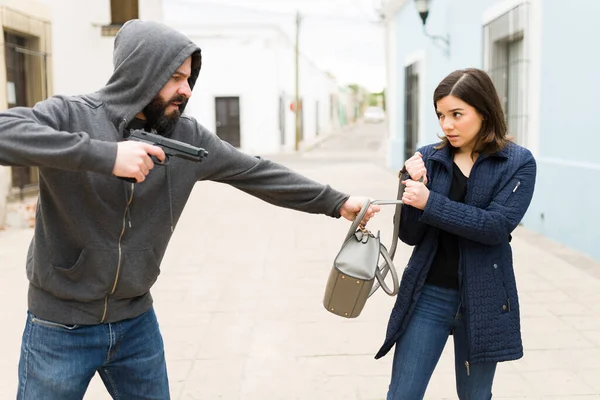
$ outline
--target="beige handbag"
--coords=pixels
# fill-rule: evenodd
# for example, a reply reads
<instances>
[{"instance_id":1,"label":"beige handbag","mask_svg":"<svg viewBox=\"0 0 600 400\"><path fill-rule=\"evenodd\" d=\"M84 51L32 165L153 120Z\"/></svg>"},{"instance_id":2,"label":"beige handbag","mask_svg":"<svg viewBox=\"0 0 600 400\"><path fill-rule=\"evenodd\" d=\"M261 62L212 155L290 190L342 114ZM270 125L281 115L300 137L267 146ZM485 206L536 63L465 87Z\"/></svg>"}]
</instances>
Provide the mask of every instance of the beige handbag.
<instances>
[{"instance_id":1,"label":"beige handbag","mask_svg":"<svg viewBox=\"0 0 600 400\"><path fill-rule=\"evenodd\" d=\"M398 200L387 201L383 200L369 201L365 202L359 214L354 220L336 257L327 282L323 304L327 310L337 315L348 318L354 318L359 316L367 300L380 286L389 296L394 296L398 293L399 283L397 273L393 264L393 259L398 239L399 225L402 206L401 198L404 191L404 185L400 182L398 192ZM392 244L389 251L380 242L379 231L376 236L360 224L370 204L383 205L396 205ZM389 271L391 275L394 286L390 289L384 281ZM383 263L379 265L380 255L383 259Z\"/></svg>"}]
</instances>

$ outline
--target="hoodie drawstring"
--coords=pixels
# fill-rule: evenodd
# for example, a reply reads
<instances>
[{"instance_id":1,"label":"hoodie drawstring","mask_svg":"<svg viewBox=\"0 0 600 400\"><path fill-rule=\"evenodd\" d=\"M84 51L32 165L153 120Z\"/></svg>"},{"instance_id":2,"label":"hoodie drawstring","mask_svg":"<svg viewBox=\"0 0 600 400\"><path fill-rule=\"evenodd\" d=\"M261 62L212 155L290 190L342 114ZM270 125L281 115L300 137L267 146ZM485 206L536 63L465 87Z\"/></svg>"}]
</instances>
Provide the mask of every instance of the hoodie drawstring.
<instances>
[{"instance_id":1,"label":"hoodie drawstring","mask_svg":"<svg viewBox=\"0 0 600 400\"><path fill-rule=\"evenodd\" d=\"M128 192L128 186L126 183L124 186L125 199L126 203L126 218L130 229L132 226L130 211L129 202L130 204L130 196ZM124 139L124 134L125 128L127 124L127 120L128 119L124 118L123 119L119 125L118 129L119 135L119 139ZM134 186L133 182L131 185L132 193L133 195Z\"/></svg>"},{"instance_id":2,"label":"hoodie drawstring","mask_svg":"<svg viewBox=\"0 0 600 400\"><path fill-rule=\"evenodd\" d=\"M134 189L134 183L131 183L131 195L129 194L128 189L128 185L125 185L124 188L126 204L126 220L127 218L129 228L133 227L132 226L131 216L130 211L130 204Z\"/></svg>"},{"instance_id":3,"label":"hoodie drawstring","mask_svg":"<svg viewBox=\"0 0 600 400\"><path fill-rule=\"evenodd\" d=\"M175 232L174 231L173 207L172 198L171 182L170 177L170 170L169 165L164 165L166 172L167 186L169 198L170 218L171 229L171 233Z\"/></svg>"},{"instance_id":4,"label":"hoodie drawstring","mask_svg":"<svg viewBox=\"0 0 600 400\"><path fill-rule=\"evenodd\" d=\"M168 192L169 199L170 219L170 223L171 233L175 232L174 231L173 204L172 197L172 191L171 184L170 171L168 163L165 163L164 165L166 176ZM127 189L127 185L124 186L125 192L125 197L127 206L126 211L129 226L131 229L132 225L130 212L129 205L130 201L130 197ZM120 138L124 138L124 131L127 124L127 119L123 118L122 122L119 125L119 134ZM131 186L132 190L132 194L135 187L133 183Z\"/></svg>"},{"instance_id":5,"label":"hoodie drawstring","mask_svg":"<svg viewBox=\"0 0 600 400\"><path fill-rule=\"evenodd\" d=\"M123 118L123 119L119 125L118 130L119 134L119 138L124 138L124 131L127 123L127 119L125 118Z\"/></svg>"}]
</instances>

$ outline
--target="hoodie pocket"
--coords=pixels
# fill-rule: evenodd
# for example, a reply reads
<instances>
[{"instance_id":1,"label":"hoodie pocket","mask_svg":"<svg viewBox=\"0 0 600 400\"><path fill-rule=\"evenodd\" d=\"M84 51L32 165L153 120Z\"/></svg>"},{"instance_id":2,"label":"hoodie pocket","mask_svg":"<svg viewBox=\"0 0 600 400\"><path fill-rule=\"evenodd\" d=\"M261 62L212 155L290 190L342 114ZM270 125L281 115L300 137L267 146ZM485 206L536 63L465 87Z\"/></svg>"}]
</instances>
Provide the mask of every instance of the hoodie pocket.
<instances>
[{"instance_id":1,"label":"hoodie pocket","mask_svg":"<svg viewBox=\"0 0 600 400\"><path fill-rule=\"evenodd\" d=\"M49 266L46 277L41 282L41 288L51 293L56 297L67 300L74 300L86 302L99 300L106 296L114 277L118 256L116 250L111 250L84 248L79 255L75 263L71 265L66 265L55 262ZM49 264L43 261L34 258L35 268L40 269Z\"/></svg>"},{"instance_id":2,"label":"hoodie pocket","mask_svg":"<svg viewBox=\"0 0 600 400\"><path fill-rule=\"evenodd\" d=\"M119 299L127 299L137 297L143 295L148 292L151 287L156 281L160 273L158 262L152 249L138 249L134 250L128 249L123 249L119 275L115 291L111 297Z\"/></svg>"}]
</instances>

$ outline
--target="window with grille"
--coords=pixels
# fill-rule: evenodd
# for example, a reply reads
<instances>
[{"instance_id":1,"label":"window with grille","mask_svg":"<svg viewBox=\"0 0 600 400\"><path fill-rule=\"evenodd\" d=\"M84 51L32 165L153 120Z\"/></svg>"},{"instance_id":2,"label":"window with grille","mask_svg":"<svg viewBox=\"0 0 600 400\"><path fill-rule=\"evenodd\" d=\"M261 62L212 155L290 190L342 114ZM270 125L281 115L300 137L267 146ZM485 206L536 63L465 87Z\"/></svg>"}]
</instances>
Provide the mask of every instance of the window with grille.
<instances>
[{"instance_id":1,"label":"window with grille","mask_svg":"<svg viewBox=\"0 0 600 400\"><path fill-rule=\"evenodd\" d=\"M527 145L528 108L527 103L527 82L530 61L528 54L527 29L529 13L529 7L528 3L523 3L503 14L484 26L484 65L498 92L508 125L508 134L513 137L515 142L522 145Z\"/></svg>"}]
</instances>

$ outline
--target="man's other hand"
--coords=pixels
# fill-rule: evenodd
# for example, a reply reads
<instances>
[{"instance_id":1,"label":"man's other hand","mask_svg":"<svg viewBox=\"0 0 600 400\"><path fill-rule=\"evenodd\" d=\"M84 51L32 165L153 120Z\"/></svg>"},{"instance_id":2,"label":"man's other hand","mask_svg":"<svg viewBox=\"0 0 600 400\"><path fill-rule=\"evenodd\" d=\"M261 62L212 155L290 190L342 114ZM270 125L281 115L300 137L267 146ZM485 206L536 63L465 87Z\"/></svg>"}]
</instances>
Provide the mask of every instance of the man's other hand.
<instances>
[{"instance_id":1,"label":"man's other hand","mask_svg":"<svg viewBox=\"0 0 600 400\"><path fill-rule=\"evenodd\" d=\"M114 175L119 177L134 178L139 182L144 181L146 177L154 166L151 156L154 156L162 162L165 158L165 153L160 147L141 142L133 141L123 141L118 143L117 154L113 171Z\"/></svg>"},{"instance_id":2,"label":"man's other hand","mask_svg":"<svg viewBox=\"0 0 600 400\"><path fill-rule=\"evenodd\" d=\"M341 216L348 220L353 221L361 210L362 207L367 199L366 197L360 197L350 196L340 209ZM361 220L361 225L365 226L370 219L375 215L375 213L380 211L380 205L369 205L368 211L366 213L362 221Z\"/></svg>"}]
</instances>

